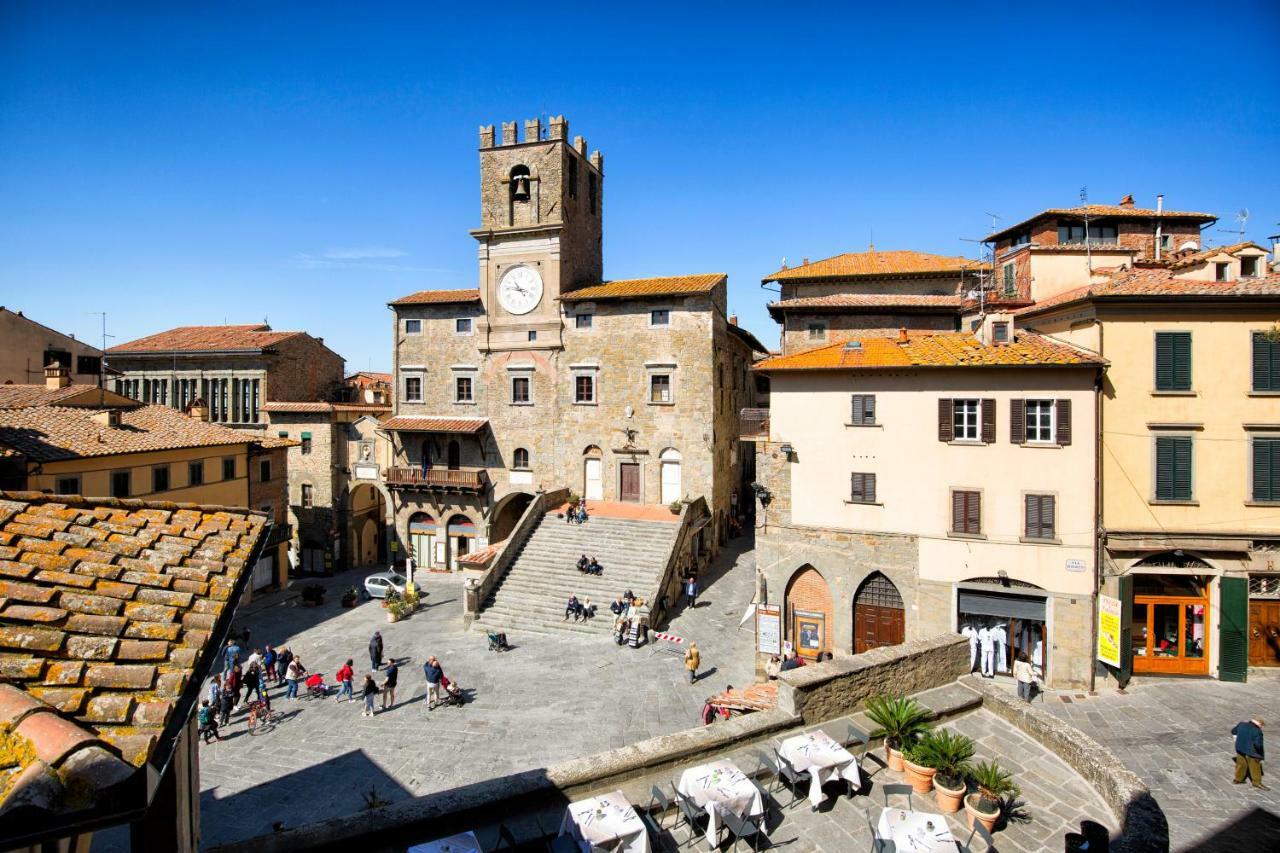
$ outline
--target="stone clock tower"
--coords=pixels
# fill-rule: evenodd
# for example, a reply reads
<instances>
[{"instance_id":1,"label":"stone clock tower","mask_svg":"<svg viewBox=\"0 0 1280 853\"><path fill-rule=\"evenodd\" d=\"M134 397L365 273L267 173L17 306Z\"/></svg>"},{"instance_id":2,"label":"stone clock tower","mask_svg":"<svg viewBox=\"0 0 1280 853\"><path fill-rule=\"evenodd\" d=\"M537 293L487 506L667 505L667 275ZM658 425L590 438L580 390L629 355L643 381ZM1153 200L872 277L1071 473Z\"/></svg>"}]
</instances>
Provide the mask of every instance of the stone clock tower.
<instances>
[{"instance_id":1,"label":"stone clock tower","mask_svg":"<svg viewBox=\"0 0 1280 853\"><path fill-rule=\"evenodd\" d=\"M518 140L516 122L503 123L500 144L492 125L480 128L481 227L470 232L479 242L479 290L485 313L475 326L482 351L562 349L561 293L602 282L602 243L603 160L598 150L587 157L585 140L579 136L569 145L567 121L561 116L551 118L545 135L539 119L525 121L524 140Z\"/></svg>"}]
</instances>

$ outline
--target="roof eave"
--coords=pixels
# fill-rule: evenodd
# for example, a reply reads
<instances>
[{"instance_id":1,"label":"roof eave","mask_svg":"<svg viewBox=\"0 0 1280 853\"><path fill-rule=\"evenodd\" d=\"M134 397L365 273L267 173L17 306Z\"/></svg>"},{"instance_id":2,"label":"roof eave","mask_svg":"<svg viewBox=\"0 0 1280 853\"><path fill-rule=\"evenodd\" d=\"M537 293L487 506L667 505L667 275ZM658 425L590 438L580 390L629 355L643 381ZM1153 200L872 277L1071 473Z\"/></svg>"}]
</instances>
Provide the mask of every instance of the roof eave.
<instances>
[{"instance_id":1,"label":"roof eave","mask_svg":"<svg viewBox=\"0 0 1280 853\"><path fill-rule=\"evenodd\" d=\"M1135 304L1143 303L1152 304L1176 304L1185 302L1208 303L1218 302L1227 305L1254 302L1280 302L1280 293L1275 294L1249 294L1231 295L1209 294L1185 294L1089 295L1043 308L1027 310L1018 314L1019 318L1042 316L1070 308L1075 308L1087 303L1124 304L1128 303Z\"/></svg>"}]
</instances>

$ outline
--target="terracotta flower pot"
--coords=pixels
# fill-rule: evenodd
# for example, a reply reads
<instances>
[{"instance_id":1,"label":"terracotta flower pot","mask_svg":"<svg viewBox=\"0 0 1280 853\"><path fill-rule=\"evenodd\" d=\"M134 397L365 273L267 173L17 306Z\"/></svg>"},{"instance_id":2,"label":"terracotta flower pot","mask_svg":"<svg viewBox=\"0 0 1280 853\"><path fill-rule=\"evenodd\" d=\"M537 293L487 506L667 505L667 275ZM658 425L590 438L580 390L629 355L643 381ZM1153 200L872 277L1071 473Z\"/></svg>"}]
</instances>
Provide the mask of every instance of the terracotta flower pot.
<instances>
[{"instance_id":1,"label":"terracotta flower pot","mask_svg":"<svg viewBox=\"0 0 1280 853\"><path fill-rule=\"evenodd\" d=\"M962 779L958 788L948 788L935 776L933 783L936 803L943 813L954 813L960 810L967 788Z\"/></svg>"},{"instance_id":2,"label":"terracotta flower pot","mask_svg":"<svg viewBox=\"0 0 1280 853\"><path fill-rule=\"evenodd\" d=\"M904 771L904 759L902 753L898 750L891 747L886 743L885 749L888 768L899 773Z\"/></svg>"},{"instance_id":3,"label":"terracotta flower pot","mask_svg":"<svg viewBox=\"0 0 1280 853\"><path fill-rule=\"evenodd\" d=\"M907 782L912 785L914 792L921 794L927 793L934 788L934 777L936 773L936 769L915 764L911 761L904 758L903 761Z\"/></svg>"},{"instance_id":4,"label":"terracotta flower pot","mask_svg":"<svg viewBox=\"0 0 1280 853\"><path fill-rule=\"evenodd\" d=\"M1000 813L998 808L994 811L989 813L981 811L976 807L981 797L981 793L975 793L964 797L964 803L968 826L972 828L975 821L981 823L990 833L993 829Z\"/></svg>"}]
</instances>

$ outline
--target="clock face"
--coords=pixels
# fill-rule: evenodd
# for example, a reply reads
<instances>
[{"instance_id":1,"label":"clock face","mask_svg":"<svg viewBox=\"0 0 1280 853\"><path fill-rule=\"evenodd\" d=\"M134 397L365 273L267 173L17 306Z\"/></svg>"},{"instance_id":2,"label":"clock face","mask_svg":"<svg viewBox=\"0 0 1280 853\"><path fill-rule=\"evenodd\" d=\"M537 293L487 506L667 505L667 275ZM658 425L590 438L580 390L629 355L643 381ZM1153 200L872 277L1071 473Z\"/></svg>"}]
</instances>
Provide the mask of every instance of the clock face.
<instances>
[{"instance_id":1,"label":"clock face","mask_svg":"<svg viewBox=\"0 0 1280 853\"><path fill-rule=\"evenodd\" d=\"M534 268L526 266L515 266L504 273L498 287L498 299L503 308L513 315L523 315L533 310L540 302L543 292L543 282L540 275Z\"/></svg>"}]
</instances>

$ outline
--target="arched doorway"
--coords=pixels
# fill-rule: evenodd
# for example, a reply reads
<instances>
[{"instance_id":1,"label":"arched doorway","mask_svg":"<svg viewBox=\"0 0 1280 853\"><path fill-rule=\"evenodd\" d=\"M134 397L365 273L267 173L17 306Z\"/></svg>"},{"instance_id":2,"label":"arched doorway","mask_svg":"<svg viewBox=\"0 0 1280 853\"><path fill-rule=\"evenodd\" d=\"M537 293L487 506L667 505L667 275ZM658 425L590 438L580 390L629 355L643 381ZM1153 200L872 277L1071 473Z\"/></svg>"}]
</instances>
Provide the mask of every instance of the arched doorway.
<instances>
[{"instance_id":1,"label":"arched doorway","mask_svg":"<svg viewBox=\"0 0 1280 853\"><path fill-rule=\"evenodd\" d=\"M874 572L861 583L853 599L853 653L858 654L880 646L899 645L905 640L905 610L902 598L897 588L889 578L880 572Z\"/></svg>"},{"instance_id":2,"label":"arched doorway","mask_svg":"<svg viewBox=\"0 0 1280 853\"><path fill-rule=\"evenodd\" d=\"M476 526L469 517L459 514L450 517L447 524L448 550L448 568L455 571L458 567L457 562L458 558L474 550L475 540L477 536Z\"/></svg>"},{"instance_id":3,"label":"arched doorway","mask_svg":"<svg viewBox=\"0 0 1280 853\"><path fill-rule=\"evenodd\" d=\"M669 505L676 501L680 500L682 494L681 473L681 454L675 448L667 448L661 452L659 457L661 468L661 503Z\"/></svg>"},{"instance_id":4,"label":"arched doorway","mask_svg":"<svg viewBox=\"0 0 1280 853\"><path fill-rule=\"evenodd\" d=\"M1213 568L1203 559L1181 552L1168 552L1149 556L1137 562L1132 568L1131 646L1134 673L1207 675L1209 671L1209 610Z\"/></svg>"},{"instance_id":5,"label":"arched doorway","mask_svg":"<svg viewBox=\"0 0 1280 853\"><path fill-rule=\"evenodd\" d=\"M415 567L424 570L441 564L443 560L443 553L438 551L436 544L438 540L436 520L426 512L419 512L411 516L409 523L409 544Z\"/></svg>"},{"instance_id":6,"label":"arched doorway","mask_svg":"<svg viewBox=\"0 0 1280 853\"><path fill-rule=\"evenodd\" d=\"M816 659L820 653L828 651L832 648L832 599L827 583L821 574L811 566L806 565L795 572L787 585L784 598L787 616L788 638L794 650L806 659Z\"/></svg>"},{"instance_id":7,"label":"arched doorway","mask_svg":"<svg viewBox=\"0 0 1280 853\"><path fill-rule=\"evenodd\" d=\"M521 492L515 492L507 495L498 501L493 512L489 527L489 543L500 542L508 538L521 517L533 499L532 495Z\"/></svg>"},{"instance_id":8,"label":"arched doorway","mask_svg":"<svg viewBox=\"0 0 1280 853\"><path fill-rule=\"evenodd\" d=\"M590 445L584 451L584 479L583 494L589 500L603 500L603 462L601 449L594 445Z\"/></svg>"},{"instance_id":9,"label":"arched doorway","mask_svg":"<svg viewBox=\"0 0 1280 853\"><path fill-rule=\"evenodd\" d=\"M382 492L375 485L364 483L355 486L350 492L350 539L352 552L351 556L355 566L364 567L385 564L387 550L385 524L387 504Z\"/></svg>"}]
</instances>

